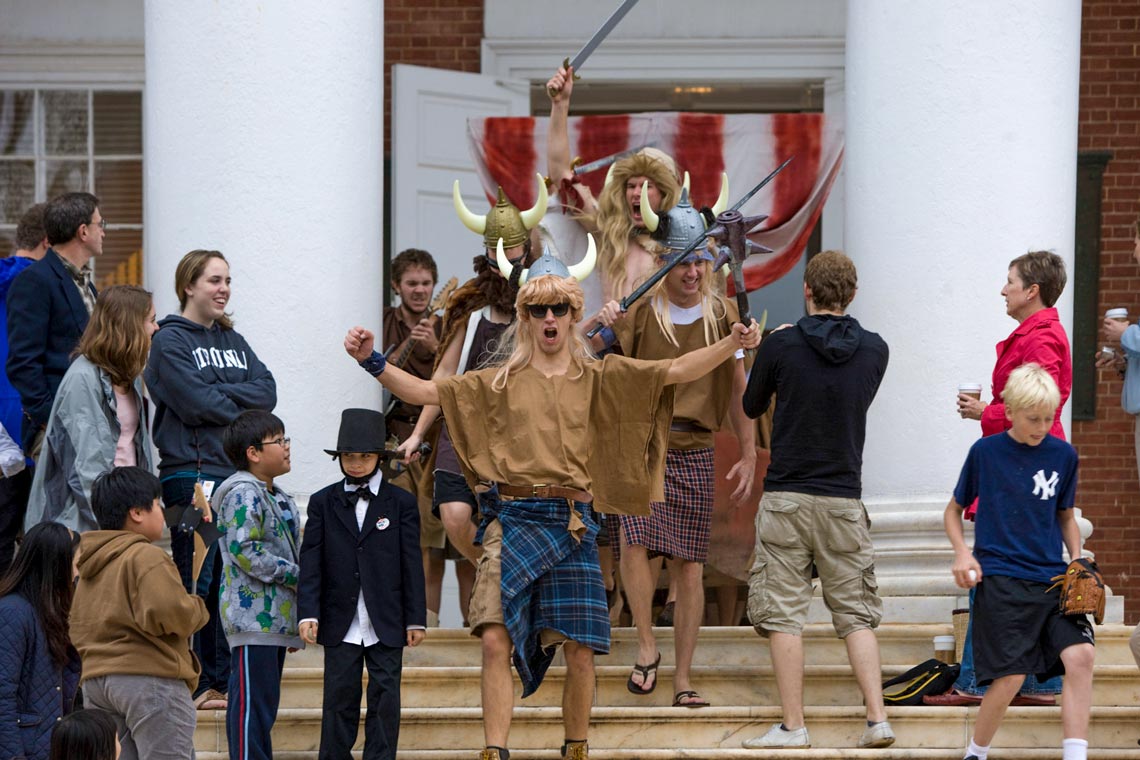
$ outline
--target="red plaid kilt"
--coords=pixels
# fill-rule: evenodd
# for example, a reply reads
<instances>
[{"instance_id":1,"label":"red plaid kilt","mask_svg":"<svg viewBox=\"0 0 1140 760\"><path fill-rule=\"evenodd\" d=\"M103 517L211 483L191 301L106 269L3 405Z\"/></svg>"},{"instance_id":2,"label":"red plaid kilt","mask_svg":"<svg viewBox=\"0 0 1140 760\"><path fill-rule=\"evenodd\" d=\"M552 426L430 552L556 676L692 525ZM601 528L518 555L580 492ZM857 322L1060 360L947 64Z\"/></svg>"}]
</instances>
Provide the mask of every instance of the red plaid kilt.
<instances>
[{"instance_id":1,"label":"red plaid kilt","mask_svg":"<svg viewBox=\"0 0 1140 760\"><path fill-rule=\"evenodd\" d=\"M638 545L646 548L650 557L662 556L703 563L707 561L710 540L714 493L714 448L667 451L664 490L666 502L652 502L650 516L620 516L620 523L624 536L624 545ZM615 555L619 555L623 542L611 536ZM618 521L610 520L611 526Z\"/></svg>"}]
</instances>

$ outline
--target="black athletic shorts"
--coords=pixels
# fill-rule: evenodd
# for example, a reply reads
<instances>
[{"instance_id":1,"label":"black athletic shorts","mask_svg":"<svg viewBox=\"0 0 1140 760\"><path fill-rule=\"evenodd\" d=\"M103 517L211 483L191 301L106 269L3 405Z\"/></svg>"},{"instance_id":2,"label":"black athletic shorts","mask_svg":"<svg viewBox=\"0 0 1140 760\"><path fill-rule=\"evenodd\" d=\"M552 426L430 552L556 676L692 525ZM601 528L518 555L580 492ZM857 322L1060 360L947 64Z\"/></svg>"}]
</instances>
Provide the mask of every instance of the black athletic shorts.
<instances>
[{"instance_id":1,"label":"black athletic shorts","mask_svg":"<svg viewBox=\"0 0 1140 760\"><path fill-rule=\"evenodd\" d=\"M1002 576L985 576L977 588L974 604L972 638L977 685L989 685L994 679L1009 675L1036 675L1038 683L1065 672L1060 655L1065 648L1082 643L1095 644L1093 629L1085 615L1062 616L1058 608L1060 587L1047 592L1050 584Z\"/></svg>"},{"instance_id":2,"label":"black athletic shorts","mask_svg":"<svg viewBox=\"0 0 1140 760\"><path fill-rule=\"evenodd\" d=\"M440 517L440 504L452 502L464 502L471 506L473 515L477 514L477 501L462 475L441 470L434 470L434 485L432 514L438 518Z\"/></svg>"}]
</instances>

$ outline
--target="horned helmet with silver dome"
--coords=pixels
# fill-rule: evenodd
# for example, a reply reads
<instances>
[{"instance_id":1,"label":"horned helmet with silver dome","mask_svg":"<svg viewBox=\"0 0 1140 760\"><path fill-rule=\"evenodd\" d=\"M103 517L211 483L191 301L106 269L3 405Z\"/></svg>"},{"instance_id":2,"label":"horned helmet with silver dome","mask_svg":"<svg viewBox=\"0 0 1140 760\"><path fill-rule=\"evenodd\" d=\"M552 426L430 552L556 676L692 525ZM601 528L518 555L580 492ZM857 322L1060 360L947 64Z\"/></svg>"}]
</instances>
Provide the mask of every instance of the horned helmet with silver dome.
<instances>
[{"instance_id":1,"label":"horned helmet with silver dome","mask_svg":"<svg viewBox=\"0 0 1140 760\"><path fill-rule=\"evenodd\" d=\"M640 204L640 211L644 223L654 240L671 253L683 251L705 232L709 224L702 212L693 207L690 198L690 176L686 171L678 202L668 211L660 213L655 212L647 201L647 187L643 185ZM719 197L710 210L714 218L728 207L729 187L727 174L722 173ZM692 254L698 259L706 259L712 261L714 257L704 248L700 248Z\"/></svg>"},{"instance_id":2,"label":"horned helmet with silver dome","mask_svg":"<svg viewBox=\"0 0 1140 760\"><path fill-rule=\"evenodd\" d=\"M542 256L532 263L530 267L522 270L519 276L520 286L530 279L550 275L566 278L572 277L579 282L585 280L593 271L597 258L595 241L592 234L587 233L587 252L581 261L573 265L567 265L551 253L549 247L544 245ZM512 273L512 266L505 253L503 239L498 239L496 246L496 259L501 275L509 279Z\"/></svg>"}]
</instances>

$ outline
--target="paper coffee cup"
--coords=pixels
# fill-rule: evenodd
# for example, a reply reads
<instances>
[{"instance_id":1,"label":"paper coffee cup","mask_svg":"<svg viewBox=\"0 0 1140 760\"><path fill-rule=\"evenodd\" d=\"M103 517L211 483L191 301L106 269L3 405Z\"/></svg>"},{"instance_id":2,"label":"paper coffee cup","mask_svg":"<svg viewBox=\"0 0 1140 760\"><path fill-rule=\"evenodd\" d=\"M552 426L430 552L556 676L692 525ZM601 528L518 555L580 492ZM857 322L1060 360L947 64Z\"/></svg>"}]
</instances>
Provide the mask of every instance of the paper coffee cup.
<instances>
[{"instance_id":1,"label":"paper coffee cup","mask_svg":"<svg viewBox=\"0 0 1140 760\"><path fill-rule=\"evenodd\" d=\"M958 393L971 396L976 399L980 399L982 390L982 385L979 383L962 383L958 385Z\"/></svg>"},{"instance_id":2,"label":"paper coffee cup","mask_svg":"<svg viewBox=\"0 0 1140 760\"><path fill-rule=\"evenodd\" d=\"M941 635L933 637L935 658L942 662L949 664L954 663L956 659L955 642L955 636L951 635Z\"/></svg>"},{"instance_id":3,"label":"paper coffee cup","mask_svg":"<svg viewBox=\"0 0 1140 760\"><path fill-rule=\"evenodd\" d=\"M1105 313L1105 318L1127 323L1129 321L1129 317L1127 308L1113 308L1107 310Z\"/></svg>"}]
</instances>

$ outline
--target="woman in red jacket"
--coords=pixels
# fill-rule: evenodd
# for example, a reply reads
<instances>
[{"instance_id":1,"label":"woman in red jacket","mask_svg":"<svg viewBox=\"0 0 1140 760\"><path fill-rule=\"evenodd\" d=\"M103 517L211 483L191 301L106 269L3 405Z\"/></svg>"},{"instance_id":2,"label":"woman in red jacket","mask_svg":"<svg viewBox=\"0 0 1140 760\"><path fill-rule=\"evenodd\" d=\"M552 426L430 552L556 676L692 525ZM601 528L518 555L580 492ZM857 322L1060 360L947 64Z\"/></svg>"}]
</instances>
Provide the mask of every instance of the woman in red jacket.
<instances>
[{"instance_id":1,"label":"woman in red jacket","mask_svg":"<svg viewBox=\"0 0 1140 760\"><path fill-rule=\"evenodd\" d=\"M1062 410L1070 394L1072 383L1072 367L1070 345L1054 305L1063 291L1067 279L1063 258L1051 252L1039 251L1025 254L1011 261L1006 284L1001 292L1005 299L1007 314L1019 323L1012 333L996 346L997 360L992 377L992 402L988 404L964 394L958 396L959 413L964 418L980 420L984 437L1010 429L1010 422L1006 419L1004 405L1000 399L1010 373L1022 364L1033 362L1043 367L1055 380L1061 392L1061 403L1056 412L1051 434L1065 441L1061 418Z\"/></svg>"}]
</instances>

